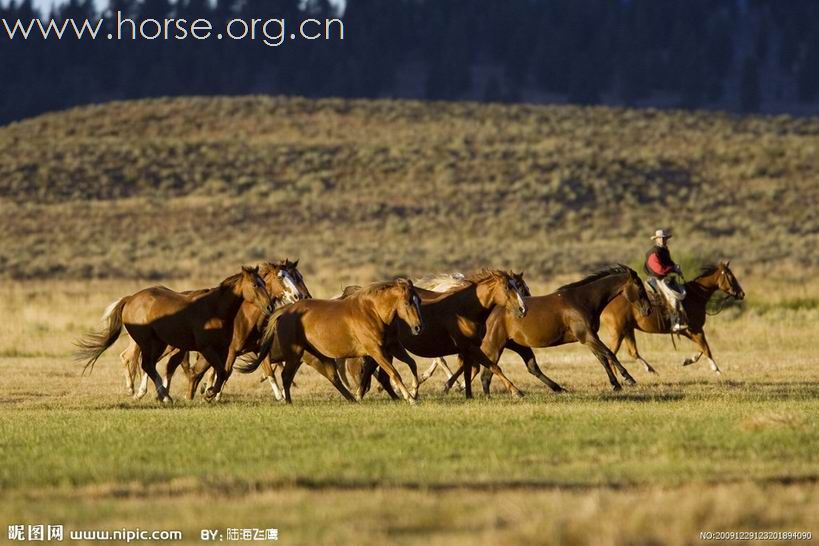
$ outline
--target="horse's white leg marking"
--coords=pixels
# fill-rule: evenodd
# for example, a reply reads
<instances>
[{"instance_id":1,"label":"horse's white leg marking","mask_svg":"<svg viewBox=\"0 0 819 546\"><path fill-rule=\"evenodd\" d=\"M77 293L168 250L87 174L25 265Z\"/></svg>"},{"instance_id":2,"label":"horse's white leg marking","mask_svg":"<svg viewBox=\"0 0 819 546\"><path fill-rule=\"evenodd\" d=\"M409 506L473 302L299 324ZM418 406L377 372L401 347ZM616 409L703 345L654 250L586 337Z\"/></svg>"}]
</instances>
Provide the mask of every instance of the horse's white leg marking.
<instances>
[{"instance_id":1,"label":"horse's white leg marking","mask_svg":"<svg viewBox=\"0 0 819 546\"><path fill-rule=\"evenodd\" d=\"M437 368L439 364L439 358L434 358L429 368L421 375L420 379L420 383L422 383L429 379L433 375Z\"/></svg>"},{"instance_id":2,"label":"horse's white leg marking","mask_svg":"<svg viewBox=\"0 0 819 546\"><path fill-rule=\"evenodd\" d=\"M712 358L708 358L711 368L717 375L718 375L722 374L716 363Z\"/></svg>"},{"instance_id":3,"label":"horse's white leg marking","mask_svg":"<svg viewBox=\"0 0 819 546\"><path fill-rule=\"evenodd\" d=\"M270 375L267 379L271 387L274 397L278 401L282 401L284 397L280 387L274 375Z\"/></svg>"},{"instance_id":4,"label":"horse's white leg marking","mask_svg":"<svg viewBox=\"0 0 819 546\"><path fill-rule=\"evenodd\" d=\"M141 380L139 388L134 398L138 400L144 397L147 392L148 388L148 381L149 377L148 374L143 371Z\"/></svg>"},{"instance_id":5,"label":"horse's white leg marking","mask_svg":"<svg viewBox=\"0 0 819 546\"><path fill-rule=\"evenodd\" d=\"M687 366L695 363L699 361L703 354L702 352L699 353L689 358L686 358L683 362L683 366Z\"/></svg>"}]
</instances>

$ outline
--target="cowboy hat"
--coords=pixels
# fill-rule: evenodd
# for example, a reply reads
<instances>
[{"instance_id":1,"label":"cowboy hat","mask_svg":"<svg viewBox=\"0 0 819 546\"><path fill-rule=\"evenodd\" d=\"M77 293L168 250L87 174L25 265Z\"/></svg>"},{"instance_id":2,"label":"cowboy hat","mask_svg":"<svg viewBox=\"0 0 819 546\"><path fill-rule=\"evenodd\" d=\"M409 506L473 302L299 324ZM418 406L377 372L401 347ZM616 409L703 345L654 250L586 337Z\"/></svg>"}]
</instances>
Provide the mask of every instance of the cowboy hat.
<instances>
[{"instance_id":1,"label":"cowboy hat","mask_svg":"<svg viewBox=\"0 0 819 546\"><path fill-rule=\"evenodd\" d=\"M669 239L673 236L672 235L670 230L667 231L663 229L659 229L655 231L655 233L651 238L652 240L661 239Z\"/></svg>"}]
</instances>

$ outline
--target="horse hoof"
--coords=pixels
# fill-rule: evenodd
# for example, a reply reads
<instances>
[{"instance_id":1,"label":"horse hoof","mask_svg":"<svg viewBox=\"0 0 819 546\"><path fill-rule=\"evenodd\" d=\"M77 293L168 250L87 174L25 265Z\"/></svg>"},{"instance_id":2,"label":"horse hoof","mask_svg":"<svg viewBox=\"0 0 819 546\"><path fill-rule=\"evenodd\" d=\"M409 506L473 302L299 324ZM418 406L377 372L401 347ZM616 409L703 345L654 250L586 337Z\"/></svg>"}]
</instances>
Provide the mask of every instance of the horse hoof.
<instances>
[{"instance_id":1,"label":"horse hoof","mask_svg":"<svg viewBox=\"0 0 819 546\"><path fill-rule=\"evenodd\" d=\"M561 393L566 392L565 389L558 385L556 385L551 388L554 393Z\"/></svg>"},{"instance_id":2,"label":"horse hoof","mask_svg":"<svg viewBox=\"0 0 819 546\"><path fill-rule=\"evenodd\" d=\"M174 403L173 399L169 396L165 396L162 400L162 403L165 404L172 404Z\"/></svg>"},{"instance_id":3,"label":"horse hoof","mask_svg":"<svg viewBox=\"0 0 819 546\"><path fill-rule=\"evenodd\" d=\"M613 391L621 391L622 389L621 385L617 384L616 384L612 386Z\"/></svg>"},{"instance_id":4,"label":"horse hoof","mask_svg":"<svg viewBox=\"0 0 819 546\"><path fill-rule=\"evenodd\" d=\"M658 375L658 373L654 368L648 367L646 370L648 373Z\"/></svg>"},{"instance_id":5,"label":"horse hoof","mask_svg":"<svg viewBox=\"0 0 819 546\"><path fill-rule=\"evenodd\" d=\"M418 403L415 399L411 398L408 398L407 401L411 406L416 406Z\"/></svg>"},{"instance_id":6,"label":"horse hoof","mask_svg":"<svg viewBox=\"0 0 819 546\"><path fill-rule=\"evenodd\" d=\"M515 397L519 399L524 398L525 394L523 391L518 390L514 392Z\"/></svg>"},{"instance_id":7,"label":"horse hoof","mask_svg":"<svg viewBox=\"0 0 819 546\"><path fill-rule=\"evenodd\" d=\"M135 393L133 388L129 388L127 389L127 393L129 396L133 396Z\"/></svg>"},{"instance_id":8,"label":"horse hoof","mask_svg":"<svg viewBox=\"0 0 819 546\"><path fill-rule=\"evenodd\" d=\"M633 386L637 384L637 382L630 376L625 379L625 383L630 386Z\"/></svg>"}]
</instances>

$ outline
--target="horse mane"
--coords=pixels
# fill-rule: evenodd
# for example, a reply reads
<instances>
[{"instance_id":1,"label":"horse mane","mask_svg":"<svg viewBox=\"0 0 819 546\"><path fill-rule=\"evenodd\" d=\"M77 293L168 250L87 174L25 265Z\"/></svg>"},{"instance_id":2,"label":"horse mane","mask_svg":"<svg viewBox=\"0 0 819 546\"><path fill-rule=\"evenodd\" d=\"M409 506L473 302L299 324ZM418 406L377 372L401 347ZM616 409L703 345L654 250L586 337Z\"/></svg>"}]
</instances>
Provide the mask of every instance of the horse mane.
<instances>
[{"instance_id":1,"label":"horse mane","mask_svg":"<svg viewBox=\"0 0 819 546\"><path fill-rule=\"evenodd\" d=\"M242 276L242 272L239 272L228 277L221 281L219 287L234 287L240 280Z\"/></svg>"},{"instance_id":2,"label":"horse mane","mask_svg":"<svg viewBox=\"0 0 819 546\"><path fill-rule=\"evenodd\" d=\"M453 287L463 287L466 283L466 277L461 273L457 272L450 274L446 273L436 274L428 274L413 281L413 284L418 287L429 290L440 290L440 287L444 286L448 287L447 291Z\"/></svg>"},{"instance_id":3,"label":"horse mane","mask_svg":"<svg viewBox=\"0 0 819 546\"><path fill-rule=\"evenodd\" d=\"M629 267L623 264L616 264L593 273L582 279L562 286L557 289L558 293L582 287L605 277L612 275L626 273L631 275L636 273Z\"/></svg>"},{"instance_id":4,"label":"horse mane","mask_svg":"<svg viewBox=\"0 0 819 546\"><path fill-rule=\"evenodd\" d=\"M391 281L383 281L372 283L362 287L358 290L348 294L348 297L356 296L375 295L394 288L400 279L396 279Z\"/></svg>"},{"instance_id":5,"label":"horse mane","mask_svg":"<svg viewBox=\"0 0 819 546\"><path fill-rule=\"evenodd\" d=\"M490 279L498 279L503 278L506 274L500 270L494 269L487 269L485 268L478 271L472 273L468 275L464 278L465 281L476 284L486 281Z\"/></svg>"},{"instance_id":6,"label":"horse mane","mask_svg":"<svg viewBox=\"0 0 819 546\"><path fill-rule=\"evenodd\" d=\"M695 279L699 279L711 275L717 271L721 267L717 264L712 263L706 264L702 266L699 273Z\"/></svg>"}]
</instances>

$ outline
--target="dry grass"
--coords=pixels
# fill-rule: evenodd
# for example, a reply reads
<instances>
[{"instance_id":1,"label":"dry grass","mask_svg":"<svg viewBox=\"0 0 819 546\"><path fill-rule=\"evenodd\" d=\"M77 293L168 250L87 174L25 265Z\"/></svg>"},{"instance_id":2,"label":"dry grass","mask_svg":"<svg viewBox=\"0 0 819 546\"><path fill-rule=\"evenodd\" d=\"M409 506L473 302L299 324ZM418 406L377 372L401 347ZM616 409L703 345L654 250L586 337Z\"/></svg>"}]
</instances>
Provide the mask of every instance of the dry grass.
<instances>
[{"instance_id":1,"label":"dry grass","mask_svg":"<svg viewBox=\"0 0 819 546\"><path fill-rule=\"evenodd\" d=\"M85 108L44 116L0 129L0 270L5 277L56 277L155 278L222 275L240 263L284 254L301 256L311 277L330 271L339 285L364 278L499 265L523 269L535 276L566 273L641 256L656 225L671 225L677 229L676 252L703 257L732 257L740 267L805 280L817 265L817 236L819 124L815 119L737 118L724 115L594 108L506 106L381 101L306 100L253 97L140 101Z\"/></svg>"}]
</instances>

